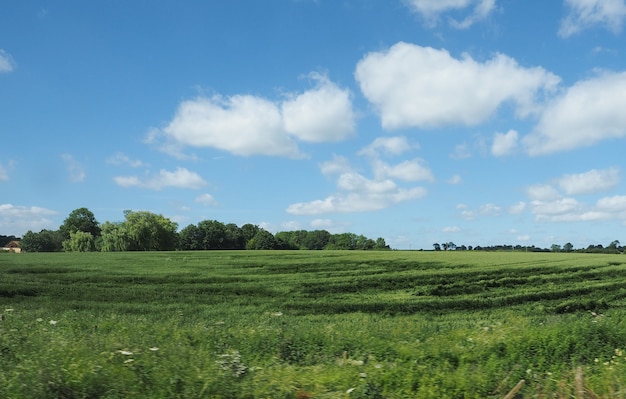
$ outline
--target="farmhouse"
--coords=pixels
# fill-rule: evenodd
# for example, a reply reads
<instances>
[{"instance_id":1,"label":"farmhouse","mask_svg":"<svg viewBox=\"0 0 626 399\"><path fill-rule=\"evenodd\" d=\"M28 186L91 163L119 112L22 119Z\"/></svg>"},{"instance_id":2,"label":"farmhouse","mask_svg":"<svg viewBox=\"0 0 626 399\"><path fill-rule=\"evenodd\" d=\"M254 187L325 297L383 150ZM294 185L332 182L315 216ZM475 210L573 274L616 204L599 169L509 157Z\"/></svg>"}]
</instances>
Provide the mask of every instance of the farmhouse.
<instances>
[{"instance_id":1,"label":"farmhouse","mask_svg":"<svg viewBox=\"0 0 626 399\"><path fill-rule=\"evenodd\" d=\"M11 241L5 245L2 249L4 251L9 252L20 253L21 251L19 241L13 240L15 241Z\"/></svg>"}]
</instances>

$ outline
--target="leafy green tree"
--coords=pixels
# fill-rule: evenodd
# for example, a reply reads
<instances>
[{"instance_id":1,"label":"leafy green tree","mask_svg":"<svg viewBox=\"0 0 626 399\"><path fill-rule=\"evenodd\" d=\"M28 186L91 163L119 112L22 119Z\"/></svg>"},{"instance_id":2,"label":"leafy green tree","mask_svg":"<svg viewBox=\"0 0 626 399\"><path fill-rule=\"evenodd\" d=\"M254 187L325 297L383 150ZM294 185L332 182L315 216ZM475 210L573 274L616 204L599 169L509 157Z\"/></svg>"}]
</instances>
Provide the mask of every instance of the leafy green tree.
<instances>
[{"instance_id":1,"label":"leafy green tree","mask_svg":"<svg viewBox=\"0 0 626 399\"><path fill-rule=\"evenodd\" d=\"M438 243L434 243L433 246L435 251L441 251L441 245Z\"/></svg>"},{"instance_id":2,"label":"leafy green tree","mask_svg":"<svg viewBox=\"0 0 626 399\"><path fill-rule=\"evenodd\" d=\"M90 233L94 237L98 237L101 233L101 229L98 222L95 218L94 214L88 209L83 207L84 208L79 208L72 211L59 228L65 239L69 239L72 232L76 232L78 231Z\"/></svg>"},{"instance_id":3,"label":"leafy green tree","mask_svg":"<svg viewBox=\"0 0 626 399\"><path fill-rule=\"evenodd\" d=\"M70 238L64 241L63 242L63 248L65 251L76 252L88 252L96 250L95 241L95 237L91 233L82 231L70 232Z\"/></svg>"},{"instance_id":4,"label":"leafy green tree","mask_svg":"<svg viewBox=\"0 0 626 399\"><path fill-rule=\"evenodd\" d=\"M314 231L308 232L302 243L305 248L311 250L320 250L325 248L329 242L331 235L328 231L324 230L316 230Z\"/></svg>"},{"instance_id":5,"label":"leafy green tree","mask_svg":"<svg viewBox=\"0 0 626 399\"><path fill-rule=\"evenodd\" d=\"M63 241L63 235L58 231L43 229L38 234L29 230L24 236L20 242L20 247L27 252L54 252L61 251L63 247L62 243Z\"/></svg>"},{"instance_id":6,"label":"leafy green tree","mask_svg":"<svg viewBox=\"0 0 626 399\"><path fill-rule=\"evenodd\" d=\"M249 223L241 226L241 231L243 235L245 243L246 243L246 248L247 248L249 241L254 238L259 231L260 227L256 225L250 224Z\"/></svg>"},{"instance_id":7,"label":"leafy green tree","mask_svg":"<svg viewBox=\"0 0 626 399\"><path fill-rule=\"evenodd\" d=\"M177 223L173 222L169 219L159 214L155 214L147 211L125 211L125 220L124 225L130 239L128 250L135 251L168 250L172 250L176 249L178 237L177 228Z\"/></svg>"},{"instance_id":8,"label":"leafy green tree","mask_svg":"<svg viewBox=\"0 0 626 399\"><path fill-rule=\"evenodd\" d=\"M247 249L256 250L269 250L277 248L277 242L274 236L269 232L263 229L259 229L257 233L248 243L246 247Z\"/></svg>"},{"instance_id":9,"label":"leafy green tree","mask_svg":"<svg viewBox=\"0 0 626 399\"><path fill-rule=\"evenodd\" d=\"M561 246L557 244L552 244L551 247L551 252L561 252Z\"/></svg>"},{"instance_id":10,"label":"leafy green tree","mask_svg":"<svg viewBox=\"0 0 626 399\"><path fill-rule=\"evenodd\" d=\"M190 224L184 228L179 232L179 245L180 249L185 250L198 250L202 249L201 243L202 239L200 231L198 227L194 224Z\"/></svg>"},{"instance_id":11,"label":"leafy green tree","mask_svg":"<svg viewBox=\"0 0 626 399\"><path fill-rule=\"evenodd\" d=\"M573 248L573 244L569 242L565 244L564 243L563 250L565 252L572 252Z\"/></svg>"},{"instance_id":12,"label":"leafy green tree","mask_svg":"<svg viewBox=\"0 0 626 399\"><path fill-rule=\"evenodd\" d=\"M101 250L107 252L125 251L129 249L131 239L126 229L125 224L120 222L116 223L108 222L108 221L103 224L102 225L101 246Z\"/></svg>"},{"instance_id":13,"label":"leafy green tree","mask_svg":"<svg viewBox=\"0 0 626 399\"><path fill-rule=\"evenodd\" d=\"M379 250L388 250L390 249L389 245L387 245L384 238L380 237L378 239L377 237L376 243L374 249Z\"/></svg>"},{"instance_id":14,"label":"leafy green tree","mask_svg":"<svg viewBox=\"0 0 626 399\"><path fill-rule=\"evenodd\" d=\"M225 232L224 249L231 249L238 250L245 249L246 241L242 231L237 225L233 223L225 224Z\"/></svg>"},{"instance_id":15,"label":"leafy green tree","mask_svg":"<svg viewBox=\"0 0 626 399\"><path fill-rule=\"evenodd\" d=\"M201 244L200 242L201 249L208 250L224 249L226 236L226 229L224 224L215 220L205 220L198 223L198 231L201 238Z\"/></svg>"}]
</instances>

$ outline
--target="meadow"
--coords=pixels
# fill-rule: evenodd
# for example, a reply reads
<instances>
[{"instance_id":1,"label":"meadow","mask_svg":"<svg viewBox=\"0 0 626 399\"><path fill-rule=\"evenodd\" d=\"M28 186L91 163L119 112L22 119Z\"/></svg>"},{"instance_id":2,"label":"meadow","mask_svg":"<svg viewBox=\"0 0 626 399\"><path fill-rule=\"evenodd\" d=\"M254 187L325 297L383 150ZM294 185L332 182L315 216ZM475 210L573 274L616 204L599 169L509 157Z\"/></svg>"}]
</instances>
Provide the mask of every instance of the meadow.
<instances>
[{"instance_id":1,"label":"meadow","mask_svg":"<svg viewBox=\"0 0 626 399\"><path fill-rule=\"evenodd\" d=\"M626 256L554 253L519 253L384 251L182 251L162 252L0 254L0 398L452 398L626 398Z\"/></svg>"}]
</instances>

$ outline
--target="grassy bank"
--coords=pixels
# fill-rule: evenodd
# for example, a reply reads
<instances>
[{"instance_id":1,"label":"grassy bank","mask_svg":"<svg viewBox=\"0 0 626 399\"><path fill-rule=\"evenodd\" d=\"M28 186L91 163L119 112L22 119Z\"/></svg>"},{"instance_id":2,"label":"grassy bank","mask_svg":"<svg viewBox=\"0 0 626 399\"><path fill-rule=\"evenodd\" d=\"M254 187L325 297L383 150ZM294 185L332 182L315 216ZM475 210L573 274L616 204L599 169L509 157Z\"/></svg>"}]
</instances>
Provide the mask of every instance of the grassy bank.
<instances>
[{"instance_id":1,"label":"grassy bank","mask_svg":"<svg viewBox=\"0 0 626 399\"><path fill-rule=\"evenodd\" d=\"M470 398L503 397L521 380L525 380L519 397L574 397L581 386L587 397L624 397L626 389L626 269L626 257L618 255L439 252L381 252L323 251L265 252L221 252L4 254L0 258L0 397L13 398L401 398Z\"/></svg>"}]
</instances>

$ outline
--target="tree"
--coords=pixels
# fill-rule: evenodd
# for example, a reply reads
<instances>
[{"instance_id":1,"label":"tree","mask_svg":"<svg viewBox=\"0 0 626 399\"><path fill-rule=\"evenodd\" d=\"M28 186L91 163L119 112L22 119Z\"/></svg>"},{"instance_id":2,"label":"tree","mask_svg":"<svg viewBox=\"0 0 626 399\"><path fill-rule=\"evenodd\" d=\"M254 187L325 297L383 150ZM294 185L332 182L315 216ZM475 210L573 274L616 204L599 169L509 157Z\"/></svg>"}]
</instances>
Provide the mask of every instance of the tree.
<instances>
[{"instance_id":1,"label":"tree","mask_svg":"<svg viewBox=\"0 0 626 399\"><path fill-rule=\"evenodd\" d=\"M101 235L101 230L98 222L95 218L94 214L86 208L79 208L72 211L59 228L60 231L65 239L69 239L71 233L79 231L89 233L94 237L97 237Z\"/></svg>"},{"instance_id":2,"label":"tree","mask_svg":"<svg viewBox=\"0 0 626 399\"><path fill-rule=\"evenodd\" d=\"M572 252L573 248L573 244L569 242L563 245L563 251L566 252Z\"/></svg>"},{"instance_id":3,"label":"tree","mask_svg":"<svg viewBox=\"0 0 626 399\"><path fill-rule=\"evenodd\" d=\"M95 250L95 238L91 233L82 231L70 232L70 238L64 241L63 242L63 250L70 252L89 252Z\"/></svg>"},{"instance_id":4,"label":"tree","mask_svg":"<svg viewBox=\"0 0 626 399\"><path fill-rule=\"evenodd\" d=\"M435 251L441 251L441 245L438 243L434 243L433 246Z\"/></svg>"},{"instance_id":5,"label":"tree","mask_svg":"<svg viewBox=\"0 0 626 399\"><path fill-rule=\"evenodd\" d=\"M178 241L177 224L164 216L146 211L129 211L124 211L126 221L119 223L114 223L106 222L102 227L102 251L127 251L173 250L177 248Z\"/></svg>"},{"instance_id":6,"label":"tree","mask_svg":"<svg viewBox=\"0 0 626 399\"><path fill-rule=\"evenodd\" d=\"M200 231L196 225L191 224L183 228L179 233L179 245L180 249L185 250L198 250L202 249L201 244L202 239Z\"/></svg>"},{"instance_id":7,"label":"tree","mask_svg":"<svg viewBox=\"0 0 626 399\"><path fill-rule=\"evenodd\" d=\"M269 232L261 228L257 233L248 243L246 247L247 249L256 250L267 250L276 249L277 245L277 242L274 236Z\"/></svg>"},{"instance_id":8,"label":"tree","mask_svg":"<svg viewBox=\"0 0 626 399\"><path fill-rule=\"evenodd\" d=\"M172 250L176 249L178 237L177 230L177 223L173 222L169 219L159 214L155 214L147 211L124 211L126 220L124 224L130 239L128 250L140 251L161 250Z\"/></svg>"},{"instance_id":9,"label":"tree","mask_svg":"<svg viewBox=\"0 0 626 399\"><path fill-rule=\"evenodd\" d=\"M561 246L557 244L552 244L551 247L551 252L561 252Z\"/></svg>"},{"instance_id":10,"label":"tree","mask_svg":"<svg viewBox=\"0 0 626 399\"><path fill-rule=\"evenodd\" d=\"M63 235L58 231L43 229L38 234L29 230L24 236L20 242L20 245L23 250L27 252L52 252L61 251L63 247L62 243L63 241Z\"/></svg>"},{"instance_id":11,"label":"tree","mask_svg":"<svg viewBox=\"0 0 626 399\"><path fill-rule=\"evenodd\" d=\"M253 239L260 229L257 225L249 224L249 223L241 226L241 231L246 244L246 249L250 240Z\"/></svg>"},{"instance_id":12,"label":"tree","mask_svg":"<svg viewBox=\"0 0 626 399\"><path fill-rule=\"evenodd\" d=\"M102 245L101 250L107 252L125 251L129 249L130 242L131 240L126 229L125 223L113 223L107 221L102 226Z\"/></svg>"},{"instance_id":13,"label":"tree","mask_svg":"<svg viewBox=\"0 0 626 399\"><path fill-rule=\"evenodd\" d=\"M374 249L379 250L388 250L390 249L389 245L387 245L384 238L380 237L378 239L377 237L376 243Z\"/></svg>"}]
</instances>

